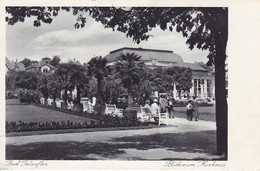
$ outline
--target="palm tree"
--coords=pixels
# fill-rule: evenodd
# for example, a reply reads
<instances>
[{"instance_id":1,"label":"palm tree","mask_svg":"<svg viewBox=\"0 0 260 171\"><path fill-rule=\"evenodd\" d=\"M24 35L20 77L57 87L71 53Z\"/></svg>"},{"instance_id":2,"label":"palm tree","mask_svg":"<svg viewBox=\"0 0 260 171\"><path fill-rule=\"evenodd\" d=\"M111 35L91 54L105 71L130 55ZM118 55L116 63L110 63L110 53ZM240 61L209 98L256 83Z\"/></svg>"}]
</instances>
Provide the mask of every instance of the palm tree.
<instances>
[{"instance_id":1,"label":"palm tree","mask_svg":"<svg viewBox=\"0 0 260 171\"><path fill-rule=\"evenodd\" d=\"M87 71L89 76L94 77L97 79L97 85L98 89L97 96L98 99L103 100L102 85L102 80L106 77L108 77L109 72L109 68L107 66L107 61L106 59L99 56L100 57L95 57L90 60L87 65Z\"/></svg>"},{"instance_id":2,"label":"palm tree","mask_svg":"<svg viewBox=\"0 0 260 171\"><path fill-rule=\"evenodd\" d=\"M88 77L86 68L84 66L77 64L71 64L71 66L69 74L69 81L72 86L76 88L77 92L77 98L76 103L80 104L81 92L82 88L89 82L89 77Z\"/></svg>"},{"instance_id":3,"label":"palm tree","mask_svg":"<svg viewBox=\"0 0 260 171\"><path fill-rule=\"evenodd\" d=\"M71 85L69 81L69 74L71 66L69 64L63 63L59 63L61 64L58 64L57 68L54 73L56 75L58 83L59 83L61 90L64 90L64 99L63 99L66 103L67 101L67 97L68 99L67 92L70 89Z\"/></svg>"},{"instance_id":4,"label":"palm tree","mask_svg":"<svg viewBox=\"0 0 260 171\"><path fill-rule=\"evenodd\" d=\"M118 57L119 61L116 64L116 72L119 77L120 78L121 78L123 86L128 89L128 105L130 108L132 104L131 102L132 92L133 86L139 83L140 81L140 75L144 68L144 63L139 61L141 57L141 56L138 55L134 53L125 53L127 54L122 54Z\"/></svg>"},{"instance_id":5,"label":"palm tree","mask_svg":"<svg viewBox=\"0 0 260 171\"><path fill-rule=\"evenodd\" d=\"M48 83L48 79L47 75L43 74L41 74L40 76L39 74L37 88L41 93L44 99L45 106L47 104L47 100L49 95Z\"/></svg>"},{"instance_id":6,"label":"palm tree","mask_svg":"<svg viewBox=\"0 0 260 171\"><path fill-rule=\"evenodd\" d=\"M49 77L48 85L49 91L49 95L51 95L53 100L55 104L56 107L56 98L59 97L62 85L60 84L62 84L59 80L57 75L55 74L51 74Z\"/></svg>"}]
</instances>

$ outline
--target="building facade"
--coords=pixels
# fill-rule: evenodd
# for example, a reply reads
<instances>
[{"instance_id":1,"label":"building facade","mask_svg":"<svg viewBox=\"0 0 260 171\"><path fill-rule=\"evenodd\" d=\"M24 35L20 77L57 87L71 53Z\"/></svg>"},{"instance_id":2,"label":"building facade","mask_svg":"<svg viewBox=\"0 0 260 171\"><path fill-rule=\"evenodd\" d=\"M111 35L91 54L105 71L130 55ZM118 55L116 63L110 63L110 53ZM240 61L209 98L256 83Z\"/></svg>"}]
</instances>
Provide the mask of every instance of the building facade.
<instances>
[{"instance_id":1,"label":"building facade","mask_svg":"<svg viewBox=\"0 0 260 171\"><path fill-rule=\"evenodd\" d=\"M161 68L174 67L174 66L190 68L192 69L192 83L193 85L191 89L187 92L186 92L182 91L181 95L183 97L178 97L178 98L182 98L188 94L191 97L195 97L203 99L210 98L214 98L215 86L213 71L208 70L202 67L201 64L203 63L190 63L184 62L181 56L177 54L172 51L166 50L149 49L137 48L131 48L125 47L110 52L109 54L104 57L108 60L108 65L114 65L118 60L118 58L121 54L132 53L138 54L141 58L140 61L150 68L156 68L160 67Z\"/></svg>"}]
</instances>

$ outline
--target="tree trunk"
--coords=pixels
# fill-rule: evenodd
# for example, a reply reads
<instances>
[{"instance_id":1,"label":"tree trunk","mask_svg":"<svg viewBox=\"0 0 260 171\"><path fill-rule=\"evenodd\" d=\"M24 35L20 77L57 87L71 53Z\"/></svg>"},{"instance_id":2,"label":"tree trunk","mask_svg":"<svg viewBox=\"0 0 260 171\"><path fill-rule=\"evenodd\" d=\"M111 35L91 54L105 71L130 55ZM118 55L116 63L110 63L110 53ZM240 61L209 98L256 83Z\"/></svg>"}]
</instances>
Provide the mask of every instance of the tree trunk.
<instances>
[{"instance_id":1,"label":"tree trunk","mask_svg":"<svg viewBox=\"0 0 260 171\"><path fill-rule=\"evenodd\" d=\"M178 90L178 94L180 100L181 98L181 90Z\"/></svg>"},{"instance_id":2,"label":"tree trunk","mask_svg":"<svg viewBox=\"0 0 260 171\"><path fill-rule=\"evenodd\" d=\"M132 95L132 85L129 85L128 92L128 107L130 107L131 109L132 105L132 101L131 103Z\"/></svg>"},{"instance_id":3,"label":"tree trunk","mask_svg":"<svg viewBox=\"0 0 260 171\"><path fill-rule=\"evenodd\" d=\"M228 124L227 111L227 101L226 97L225 78L225 67L226 53L226 49L228 37L228 18L227 11L223 13L220 12L219 17L216 24L218 29L217 29L215 38L216 44L216 48L215 69L215 85L216 107L216 116L217 138L217 153L220 155L224 154L227 158L228 146L227 148L228 142L228 127L227 122Z\"/></svg>"},{"instance_id":4,"label":"tree trunk","mask_svg":"<svg viewBox=\"0 0 260 171\"><path fill-rule=\"evenodd\" d=\"M64 92L64 101L67 102L67 95L68 97L67 93L67 89L65 89Z\"/></svg>"},{"instance_id":5,"label":"tree trunk","mask_svg":"<svg viewBox=\"0 0 260 171\"><path fill-rule=\"evenodd\" d=\"M101 78L97 78L97 84L98 88L97 97L99 100L103 101L102 96L103 98L102 93L102 91Z\"/></svg>"},{"instance_id":6,"label":"tree trunk","mask_svg":"<svg viewBox=\"0 0 260 171\"><path fill-rule=\"evenodd\" d=\"M80 86L78 86L76 87L77 91L77 103L80 104L81 93Z\"/></svg>"},{"instance_id":7,"label":"tree trunk","mask_svg":"<svg viewBox=\"0 0 260 171\"><path fill-rule=\"evenodd\" d=\"M46 105L48 105L47 101L48 97L45 96L44 99L44 105L48 106Z\"/></svg>"}]
</instances>

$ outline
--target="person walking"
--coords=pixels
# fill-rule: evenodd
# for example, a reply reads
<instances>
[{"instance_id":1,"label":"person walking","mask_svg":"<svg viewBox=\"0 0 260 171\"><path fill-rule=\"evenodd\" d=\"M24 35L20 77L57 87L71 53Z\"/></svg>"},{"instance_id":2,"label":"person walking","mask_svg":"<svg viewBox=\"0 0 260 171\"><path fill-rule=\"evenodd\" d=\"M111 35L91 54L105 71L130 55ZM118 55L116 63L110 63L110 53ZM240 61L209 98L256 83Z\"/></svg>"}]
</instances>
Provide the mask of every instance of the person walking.
<instances>
[{"instance_id":1,"label":"person walking","mask_svg":"<svg viewBox=\"0 0 260 171\"><path fill-rule=\"evenodd\" d=\"M158 103L158 100L156 99L154 99L152 104L150 108L150 110L152 114L152 115L154 118L155 122L158 122L159 120L160 108L157 103Z\"/></svg>"},{"instance_id":2,"label":"person walking","mask_svg":"<svg viewBox=\"0 0 260 171\"><path fill-rule=\"evenodd\" d=\"M169 114L169 118L174 118L174 114L173 113L174 110L173 99L171 98L170 97L167 103L167 106L166 107Z\"/></svg>"},{"instance_id":3,"label":"person walking","mask_svg":"<svg viewBox=\"0 0 260 171\"><path fill-rule=\"evenodd\" d=\"M193 115L193 109L192 102L193 101L189 100L187 106L186 107L187 119L190 121L192 121Z\"/></svg>"}]
</instances>

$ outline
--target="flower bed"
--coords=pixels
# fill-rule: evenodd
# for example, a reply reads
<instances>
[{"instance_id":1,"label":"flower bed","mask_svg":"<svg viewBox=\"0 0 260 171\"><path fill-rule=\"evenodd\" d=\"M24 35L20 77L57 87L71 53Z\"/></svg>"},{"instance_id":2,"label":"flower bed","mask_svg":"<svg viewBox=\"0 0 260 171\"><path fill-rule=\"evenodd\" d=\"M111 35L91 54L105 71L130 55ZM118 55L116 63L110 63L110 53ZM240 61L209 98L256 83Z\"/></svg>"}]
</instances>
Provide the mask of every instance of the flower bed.
<instances>
[{"instance_id":1,"label":"flower bed","mask_svg":"<svg viewBox=\"0 0 260 171\"><path fill-rule=\"evenodd\" d=\"M145 126L138 121L133 119L121 118L119 118L115 117L114 119L108 118L106 119L108 120L100 121L92 121L89 123L86 122L82 123L68 121L66 122L51 122L39 123L33 122L27 123L19 121L18 123L16 122L6 122L6 132L14 132L33 131L49 130L66 129L71 129L90 128L97 128L116 127L121 127L140 126Z\"/></svg>"}]
</instances>

